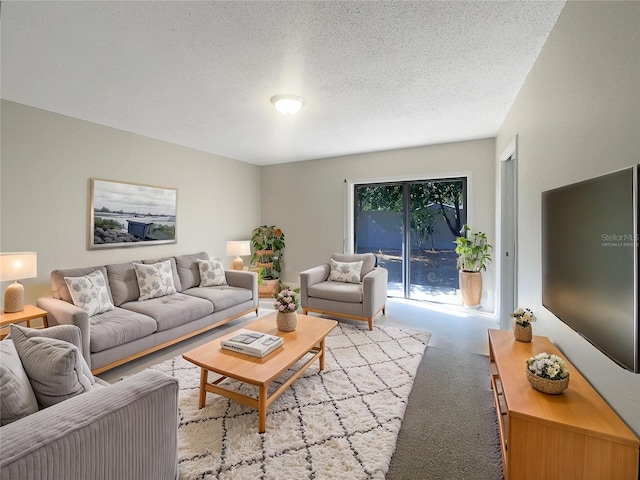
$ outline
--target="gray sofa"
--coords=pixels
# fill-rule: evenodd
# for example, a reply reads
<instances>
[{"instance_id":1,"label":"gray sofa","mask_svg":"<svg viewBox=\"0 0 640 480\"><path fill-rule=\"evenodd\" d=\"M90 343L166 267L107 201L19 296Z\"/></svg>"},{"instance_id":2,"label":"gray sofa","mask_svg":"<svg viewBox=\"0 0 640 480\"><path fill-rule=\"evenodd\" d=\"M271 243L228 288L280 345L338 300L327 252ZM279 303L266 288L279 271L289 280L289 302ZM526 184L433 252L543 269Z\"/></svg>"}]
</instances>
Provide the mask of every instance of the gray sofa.
<instances>
[{"instance_id":1,"label":"gray sofa","mask_svg":"<svg viewBox=\"0 0 640 480\"><path fill-rule=\"evenodd\" d=\"M0 419L0 480L76 480L99 479L174 480L178 472L178 383L175 378L155 370L147 370L112 385L92 377L81 353L80 331L75 326L58 326L46 330L28 331L22 338L33 342L28 353L19 349L10 338L0 341ZM38 381L38 374L53 380L49 386ZM83 379L83 386L75 390L79 378ZM43 344L42 336L52 339Z\"/></svg>"},{"instance_id":2,"label":"gray sofa","mask_svg":"<svg viewBox=\"0 0 640 480\"><path fill-rule=\"evenodd\" d=\"M252 312L258 313L259 298L257 274L253 272L225 270L226 285L202 287L198 261L210 259L204 251L195 254L135 261L101 266L56 270L51 273L53 297L45 297L37 299L37 305L48 312L47 318L49 326L69 324L79 326L82 336L82 352L94 375L208 330ZM97 270L103 273L109 297L115 308L92 316L74 303L64 277L83 277ZM170 260L172 277L176 293L146 300L139 301L141 294L134 264L153 264Z\"/></svg>"},{"instance_id":3,"label":"gray sofa","mask_svg":"<svg viewBox=\"0 0 640 480\"><path fill-rule=\"evenodd\" d=\"M373 321L378 313L386 314L387 289L388 271L384 268L377 266L376 257L370 253L364 254L333 254L329 263L317 266L301 272L300 279L301 306L304 314L311 312L364 321L368 323L369 329L373 331ZM352 273L343 276L338 270L349 264L359 264L354 279Z\"/></svg>"}]
</instances>

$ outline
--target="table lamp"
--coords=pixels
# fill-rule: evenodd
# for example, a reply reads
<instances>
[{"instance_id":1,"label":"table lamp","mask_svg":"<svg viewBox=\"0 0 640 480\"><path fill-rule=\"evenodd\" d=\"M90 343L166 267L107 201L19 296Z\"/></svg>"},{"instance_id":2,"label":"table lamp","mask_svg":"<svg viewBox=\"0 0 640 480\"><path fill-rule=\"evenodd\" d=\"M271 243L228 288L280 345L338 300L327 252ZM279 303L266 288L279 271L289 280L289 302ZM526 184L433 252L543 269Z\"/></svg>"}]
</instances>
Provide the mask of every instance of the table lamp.
<instances>
[{"instance_id":1,"label":"table lamp","mask_svg":"<svg viewBox=\"0 0 640 480\"><path fill-rule=\"evenodd\" d=\"M250 247L250 240L244 241L228 241L226 245L227 256L235 256L235 258L232 262L231 267L232 270L243 270L244 266L241 256L246 256L251 254Z\"/></svg>"},{"instance_id":2,"label":"table lamp","mask_svg":"<svg viewBox=\"0 0 640 480\"><path fill-rule=\"evenodd\" d=\"M37 277L37 252L16 252L14 253L0 253L0 282L15 280L15 282L8 286L5 292L4 303L4 312L9 313L18 312L24 310L24 288L17 280Z\"/></svg>"}]
</instances>

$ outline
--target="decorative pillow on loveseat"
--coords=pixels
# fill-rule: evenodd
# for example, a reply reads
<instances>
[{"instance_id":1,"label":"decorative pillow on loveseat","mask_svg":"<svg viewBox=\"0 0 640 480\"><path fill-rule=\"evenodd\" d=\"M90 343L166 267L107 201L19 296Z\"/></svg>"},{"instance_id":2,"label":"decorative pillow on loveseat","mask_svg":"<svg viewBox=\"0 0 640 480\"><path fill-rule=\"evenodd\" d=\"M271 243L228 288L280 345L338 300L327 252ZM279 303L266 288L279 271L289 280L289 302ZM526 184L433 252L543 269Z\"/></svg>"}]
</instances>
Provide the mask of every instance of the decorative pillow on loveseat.
<instances>
[{"instance_id":1,"label":"decorative pillow on loveseat","mask_svg":"<svg viewBox=\"0 0 640 480\"><path fill-rule=\"evenodd\" d=\"M112 310L114 306L109 295L108 289L104 275L99 269L87 275L79 277L64 277L65 281L74 304L84 310L91 316Z\"/></svg>"},{"instance_id":2,"label":"decorative pillow on loveseat","mask_svg":"<svg viewBox=\"0 0 640 480\"><path fill-rule=\"evenodd\" d=\"M171 263L168 259L154 264L144 264L134 263L135 272L137 277L140 294L139 301L171 295L177 293L174 283Z\"/></svg>"},{"instance_id":3,"label":"decorative pillow on loveseat","mask_svg":"<svg viewBox=\"0 0 640 480\"><path fill-rule=\"evenodd\" d=\"M363 263L363 261L351 262L339 262L333 259L330 259L330 266L331 270L328 279L330 281L350 283L361 283L361 279L360 275Z\"/></svg>"},{"instance_id":4,"label":"decorative pillow on loveseat","mask_svg":"<svg viewBox=\"0 0 640 480\"><path fill-rule=\"evenodd\" d=\"M13 341L7 339L0 342L0 425L5 425L38 411L39 410L36 398L26 373L14 345Z\"/></svg>"},{"instance_id":5,"label":"decorative pillow on loveseat","mask_svg":"<svg viewBox=\"0 0 640 480\"><path fill-rule=\"evenodd\" d=\"M202 287L216 286L227 285L224 267L220 259L208 260L204 260L198 259L197 261L201 280L199 286Z\"/></svg>"},{"instance_id":6,"label":"decorative pillow on loveseat","mask_svg":"<svg viewBox=\"0 0 640 480\"><path fill-rule=\"evenodd\" d=\"M76 345L81 345L80 329L73 325L62 325L39 330L10 325L11 338L27 375L40 408L44 408L55 404L82 393L92 390L95 380L81 352Z\"/></svg>"}]
</instances>

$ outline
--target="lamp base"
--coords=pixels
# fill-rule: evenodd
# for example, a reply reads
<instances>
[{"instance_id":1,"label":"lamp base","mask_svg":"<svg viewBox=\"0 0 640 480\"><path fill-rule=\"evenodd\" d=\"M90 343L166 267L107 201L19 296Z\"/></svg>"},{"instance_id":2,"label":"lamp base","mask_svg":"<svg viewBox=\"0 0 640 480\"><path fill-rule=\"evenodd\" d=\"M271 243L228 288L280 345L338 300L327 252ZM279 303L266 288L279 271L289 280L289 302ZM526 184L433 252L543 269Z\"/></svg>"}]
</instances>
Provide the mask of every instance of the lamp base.
<instances>
[{"instance_id":1,"label":"lamp base","mask_svg":"<svg viewBox=\"0 0 640 480\"><path fill-rule=\"evenodd\" d=\"M24 310L24 290L23 285L16 281L8 286L5 292L4 303L4 312L7 313L19 312Z\"/></svg>"},{"instance_id":2,"label":"lamp base","mask_svg":"<svg viewBox=\"0 0 640 480\"><path fill-rule=\"evenodd\" d=\"M243 270L244 266L242 258L241 259L238 255L232 262L231 265L231 269L234 270Z\"/></svg>"}]
</instances>

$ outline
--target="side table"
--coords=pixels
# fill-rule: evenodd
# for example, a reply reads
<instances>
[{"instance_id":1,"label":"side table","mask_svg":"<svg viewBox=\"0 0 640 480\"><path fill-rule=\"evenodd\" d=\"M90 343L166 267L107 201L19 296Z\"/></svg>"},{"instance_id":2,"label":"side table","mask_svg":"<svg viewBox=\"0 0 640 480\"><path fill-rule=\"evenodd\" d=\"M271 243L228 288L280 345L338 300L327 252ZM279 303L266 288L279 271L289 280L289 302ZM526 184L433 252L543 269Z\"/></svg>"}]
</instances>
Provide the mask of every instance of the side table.
<instances>
[{"instance_id":1,"label":"side table","mask_svg":"<svg viewBox=\"0 0 640 480\"><path fill-rule=\"evenodd\" d=\"M9 334L9 330L8 325L26 322L26 327L31 327L31 320L42 318L44 328L48 328L47 314L48 312L33 305L25 305L24 310L12 313L0 312L0 340Z\"/></svg>"}]
</instances>

